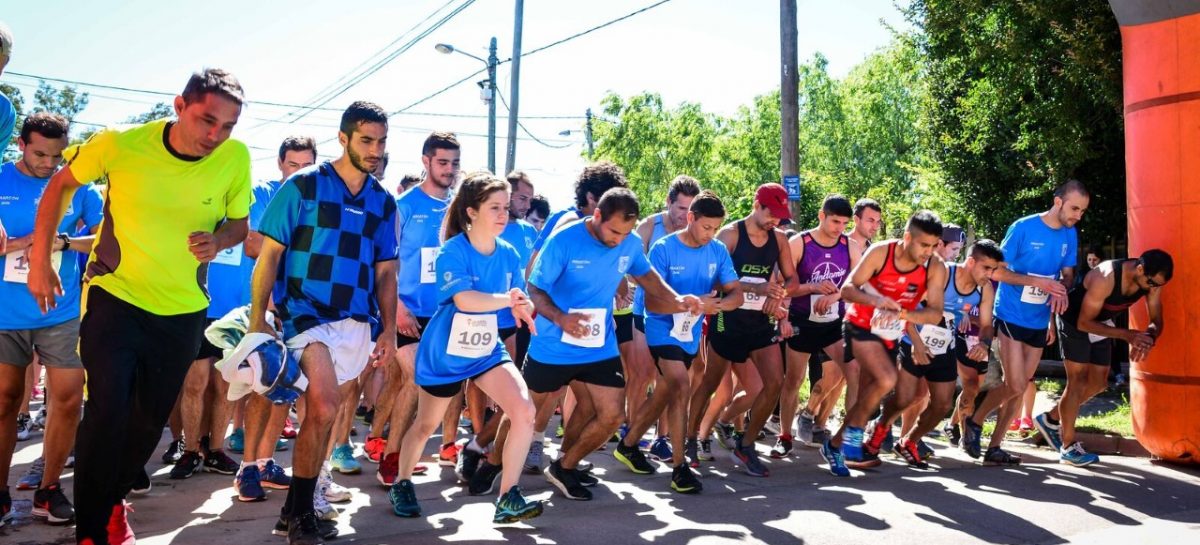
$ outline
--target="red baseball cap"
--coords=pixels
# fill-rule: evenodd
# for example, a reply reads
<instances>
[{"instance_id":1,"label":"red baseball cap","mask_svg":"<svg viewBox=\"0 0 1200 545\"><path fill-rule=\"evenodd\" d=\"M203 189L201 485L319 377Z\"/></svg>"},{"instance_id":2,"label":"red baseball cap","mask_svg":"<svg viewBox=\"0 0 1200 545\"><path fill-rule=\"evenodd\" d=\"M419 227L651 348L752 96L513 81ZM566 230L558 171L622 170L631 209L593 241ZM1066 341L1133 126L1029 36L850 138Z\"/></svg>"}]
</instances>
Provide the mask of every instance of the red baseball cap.
<instances>
[{"instance_id":1,"label":"red baseball cap","mask_svg":"<svg viewBox=\"0 0 1200 545\"><path fill-rule=\"evenodd\" d=\"M754 200L764 207L768 209L773 216L779 219L781 223L791 223L791 213L788 203L788 192L782 185L775 183L766 183L757 188Z\"/></svg>"}]
</instances>

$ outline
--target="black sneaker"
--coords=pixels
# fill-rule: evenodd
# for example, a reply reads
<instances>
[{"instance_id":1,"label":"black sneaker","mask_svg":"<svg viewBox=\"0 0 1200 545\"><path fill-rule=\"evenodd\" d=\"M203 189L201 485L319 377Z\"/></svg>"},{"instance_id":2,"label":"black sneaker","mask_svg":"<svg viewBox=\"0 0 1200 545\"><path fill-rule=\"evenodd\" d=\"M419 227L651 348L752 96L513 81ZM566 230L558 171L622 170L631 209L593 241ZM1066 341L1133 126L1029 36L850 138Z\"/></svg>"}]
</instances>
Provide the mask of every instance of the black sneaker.
<instances>
[{"instance_id":1,"label":"black sneaker","mask_svg":"<svg viewBox=\"0 0 1200 545\"><path fill-rule=\"evenodd\" d=\"M989 447L983 457L982 465L989 466L1006 466L1019 465L1021 462L1021 458L1011 454L997 447Z\"/></svg>"},{"instance_id":2,"label":"black sneaker","mask_svg":"<svg viewBox=\"0 0 1200 545\"><path fill-rule=\"evenodd\" d=\"M962 436L960 426L952 424L948 424L944 429L943 427L943 432L951 446L958 447L960 444Z\"/></svg>"},{"instance_id":3,"label":"black sneaker","mask_svg":"<svg viewBox=\"0 0 1200 545\"><path fill-rule=\"evenodd\" d=\"M199 453L194 451L184 451L170 472L169 478L176 480L186 479L190 477L198 471L202 465L203 461Z\"/></svg>"},{"instance_id":4,"label":"black sneaker","mask_svg":"<svg viewBox=\"0 0 1200 545\"><path fill-rule=\"evenodd\" d=\"M498 479L502 471L502 467L498 465L492 465L484 459L480 464L471 479L468 486L468 494L475 496L486 495L495 491Z\"/></svg>"},{"instance_id":5,"label":"black sneaker","mask_svg":"<svg viewBox=\"0 0 1200 545\"><path fill-rule=\"evenodd\" d=\"M367 413L368 409L364 405L359 405L356 409L355 413L355 417L360 421L364 419Z\"/></svg>"},{"instance_id":6,"label":"black sneaker","mask_svg":"<svg viewBox=\"0 0 1200 545\"><path fill-rule=\"evenodd\" d=\"M203 471L225 475L235 475L241 466L224 453L222 449L210 451L204 456L203 465Z\"/></svg>"},{"instance_id":7,"label":"black sneaker","mask_svg":"<svg viewBox=\"0 0 1200 545\"><path fill-rule=\"evenodd\" d=\"M55 483L47 487L35 490L32 512L33 516L46 519L49 524L67 524L73 521L75 517L73 506L62 491L59 484Z\"/></svg>"},{"instance_id":8,"label":"black sneaker","mask_svg":"<svg viewBox=\"0 0 1200 545\"><path fill-rule=\"evenodd\" d=\"M318 529L322 537L326 540L336 538L339 532L335 521L329 521L318 519ZM287 537L288 533L288 525L287 518L281 515L278 519L272 531L273 536Z\"/></svg>"},{"instance_id":9,"label":"black sneaker","mask_svg":"<svg viewBox=\"0 0 1200 545\"><path fill-rule=\"evenodd\" d=\"M620 442L617 447L613 452L614 457L636 474L646 475L655 473L655 468L649 462L641 451L637 446L631 447L626 446Z\"/></svg>"},{"instance_id":10,"label":"black sneaker","mask_svg":"<svg viewBox=\"0 0 1200 545\"><path fill-rule=\"evenodd\" d=\"M456 461L455 474L459 481L465 483L470 483L474 474L477 472L484 454L464 446L460 451Z\"/></svg>"},{"instance_id":11,"label":"black sneaker","mask_svg":"<svg viewBox=\"0 0 1200 545\"><path fill-rule=\"evenodd\" d=\"M686 494L695 494L701 492L702 485L686 462L674 468L670 485L671 489L679 493Z\"/></svg>"},{"instance_id":12,"label":"black sneaker","mask_svg":"<svg viewBox=\"0 0 1200 545\"><path fill-rule=\"evenodd\" d=\"M974 459L979 459L981 455L981 446L982 426L975 424L972 419L968 418L963 421L963 431L960 443L961 447L967 455Z\"/></svg>"},{"instance_id":13,"label":"black sneaker","mask_svg":"<svg viewBox=\"0 0 1200 545\"><path fill-rule=\"evenodd\" d=\"M12 511L12 501L10 493L7 488L0 488L0 527L2 527L8 522L11 517Z\"/></svg>"},{"instance_id":14,"label":"black sneaker","mask_svg":"<svg viewBox=\"0 0 1200 545\"><path fill-rule=\"evenodd\" d=\"M588 501L592 499L592 493L579 482L576 471L567 470L562 467L560 461L556 460L547 466L543 473L547 480L558 489L563 495L569 499L584 501Z\"/></svg>"},{"instance_id":15,"label":"black sneaker","mask_svg":"<svg viewBox=\"0 0 1200 545\"><path fill-rule=\"evenodd\" d=\"M130 492L137 495L146 495L151 489L153 487L148 474L144 469L135 479Z\"/></svg>"},{"instance_id":16,"label":"black sneaker","mask_svg":"<svg viewBox=\"0 0 1200 545\"><path fill-rule=\"evenodd\" d=\"M172 441L172 442L168 444L167 449L161 456L162 462L165 465L171 465L177 463L183 453L184 447L183 438Z\"/></svg>"},{"instance_id":17,"label":"black sneaker","mask_svg":"<svg viewBox=\"0 0 1200 545\"><path fill-rule=\"evenodd\" d=\"M288 545L323 545L324 541L319 523L319 519L314 511L309 510L297 516L291 518L288 522L288 529L287 533Z\"/></svg>"},{"instance_id":18,"label":"black sneaker","mask_svg":"<svg viewBox=\"0 0 1200 545\"><path fill-rule=\"evenodd\" d=\"M581 469L582 461L575 470L577 481L584 487L590 488L595 486L600 482L591 472Z\"/></svg>"}]
</instances>

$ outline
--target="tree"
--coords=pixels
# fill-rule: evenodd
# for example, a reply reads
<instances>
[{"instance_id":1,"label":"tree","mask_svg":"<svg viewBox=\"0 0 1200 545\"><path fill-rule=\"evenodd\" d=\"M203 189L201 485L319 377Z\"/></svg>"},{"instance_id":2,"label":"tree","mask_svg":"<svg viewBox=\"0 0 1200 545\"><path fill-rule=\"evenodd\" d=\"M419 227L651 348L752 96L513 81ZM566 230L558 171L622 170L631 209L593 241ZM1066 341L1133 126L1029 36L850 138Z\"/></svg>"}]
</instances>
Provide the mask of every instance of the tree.
<instances>
[{"instance_id":1,"label":"tree","mask_svg":"<svg viewBox=\"0 0 1200 545\"><path fill-rule=\"evenodd\" d=\"M75 117L87 107L89 100L88 92L80 93L74 86L65 86L61 89L57 89L43 81L39 83L39 87L35 94L33 112L40 112L45 111L61 115L69 121L73 121Z\"/></svg>"},{"instance_id":2,"label":"tree","mask_svg":"<svg viewBox=\"0 0 1200 545\"><path fill-rule=\"evenodd\" d=\"M1055 0L1000 2L976 2L972 0L913 0L906 15L921 31L916 35L927 70L931 103L925 110L930 149L955 194L975 206L983 235L1001 237L1007 225L1020 216L1049 207L1051 188L1071 177L1081 180L1094 194L1081 227L1081 240L1124 237L1125 205L1120 33L1106 1Z\"/></svg>"},{"instance_id":3,"label":"tree","mask_svg":"<svg viewBox=\"0 0 1200 545\"><path fill-rule=\"evenodd\" d=\"M157 120L175 116L174 106L164 102L160 102L153 105L149 111L139 114L130 116L126 118L125 123L132 124L142 124Z\"/></svg>"}]
</instances>

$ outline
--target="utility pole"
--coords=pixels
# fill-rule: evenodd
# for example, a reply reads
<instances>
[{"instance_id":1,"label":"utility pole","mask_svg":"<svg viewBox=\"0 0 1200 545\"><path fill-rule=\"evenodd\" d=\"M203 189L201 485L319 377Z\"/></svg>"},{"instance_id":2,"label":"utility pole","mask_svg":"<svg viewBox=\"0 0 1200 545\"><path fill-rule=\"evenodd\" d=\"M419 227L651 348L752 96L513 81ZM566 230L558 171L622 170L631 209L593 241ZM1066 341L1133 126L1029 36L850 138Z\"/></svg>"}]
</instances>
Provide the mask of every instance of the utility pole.
<instances>
[{"instance_id":1,"label":"utility pole","mask_svg":"<svg viewBox=\"0 0 1200 545\"><path fill-rule=\"evenodd\" d=\"M496 68L498 63L497 52L497 41L495 37L491 37L489 52L489 56L487 60L488 72L489 105L488 130L488 169L495 174L496 115L496 101L497 97L496 72Z\"/></svg>"},{"instance_id":2,"label":"utility pole","mask_svg":"<svg viewBox=\"0 0 1200 545\"><path fill-rule=\"evenodd\" d=\"M592 128L592 122L593 116L592 111L589 107L586 111L586 116L585 137L588 148L588 159L591 160L594 155L593 135Z\"/></svg>"},{"instance_id":3,"label":"utility pole","mask_svg":"<svg viewBox=\"0 0 1200 545\"><path fill-rule=\"evenodd\" d=\"M790 176L798 176L799 153L798 144L798 75L796 70L798 57L797 0L780 0L781 73L781 91L780 98L781 120L781 179L785 180ZM790 203L794 219L799 209L799 201L793 199Z\"/></svg>"},{"instance_id":4,"label":"utility pole","mask_svg":"<svg viewBox=\"0 0 1200 545\"><path fill-rule=\"evenodd\" d=\"M504 173L494 173L502 177L515 169L515 160L517 140L519 91L519 81L521 61L521 50L523 22L523 0L515 0L514 36L513 40L510 97L508 117L508 128L505 169Z\"/></svg>"}]
</instances>

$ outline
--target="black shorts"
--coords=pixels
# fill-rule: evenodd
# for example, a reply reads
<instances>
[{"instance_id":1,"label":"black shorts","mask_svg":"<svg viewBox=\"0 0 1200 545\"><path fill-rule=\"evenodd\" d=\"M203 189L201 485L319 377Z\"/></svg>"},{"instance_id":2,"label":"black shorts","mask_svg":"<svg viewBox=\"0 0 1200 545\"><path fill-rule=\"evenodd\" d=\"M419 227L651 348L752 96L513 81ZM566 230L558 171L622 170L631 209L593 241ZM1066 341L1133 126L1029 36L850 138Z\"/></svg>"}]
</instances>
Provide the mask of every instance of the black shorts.
<instances>
[{"instance_id":1,"label":"black shorts","mask_svg":"<svg viewBox=\"0 0 1200 545\"><path fill-rule=\"evenodd\" d=\"M909 374L918 378L923 378L932 383L940 383L955 382L958 377L956 362L954 356L950 351L938 356L934 356L928 365L917 365L912 358L912 347L909 343L899 342L899 356L901 369Z\"/></svg>"},{"instance_id":2,"label":"black shorts","mask_svg":"<svg viewBox=\"0 0 1200 545\"><path fill-rule=\"evenodd\" d=\"M1045 348L1046 344L1047 328L1035 329L1031 329L1006 322L998 318L994 318L994 324L995 330L1014 340L1025 344L1034 348Z\"/></svg>"},{"instance_id":3,"label":"black shorts","mask_svg":"<svg viewBox=\"0 0 1200 545\"><path fill-rule=\"evenodd\" d=\"M530 391L537 393L548 393L556 391L574 381L600 386L624 389L625 383L621 361L619 357L583 364L553 365L539 362L527 356L523 371L523 375Z\"/></svg>"},{"instance_id":4,"label":"black shorts","mask_svg":"<svg viewBox=\"0 0 1200 545\"><path fill-rule=\"evenodd\" d=\"M1072 325L1065 322L1060 318L1056 318L1058 327L1058 335L1061 357L1072 362L1108 366L1112 363L1113 340L1107 337L1095 342L1091 341L1088 334L1080 331Z\"/></svg>"},{"instance_id":5,"label":"black shorts","mask_svg":"<svg viewBox=\"0 0 1200 545\"><path fill-rule=\"evenodd\" d=\"M885 350L889 358L894 361L898 355L898 346L900 342L893 342L889 344L868 330L857 326L848 321L844 321L842 327L844 346L844 361L850 361L855 359L853 348L853 342L875 342L880 344Z\"/></svg>"},{"instance_id":6,"label":"black shorts","mask_svg":"<svg viewBox=\"0 0 1200 545\"><path fill-rule=\"evenodd\" d=\"M841 325L837 321L820 324L805 320L792 320L795 334L787 339L787 345L791 350L802 353L811 354L823 352L825 348L837 342L842 338Z\"/></svg>"},{"instance_id":7,"label":"black shorts","mask_svg":"<svg viewBox=\"0 0 1200 545\"><path fill-rule=\"evenodd\" d=\"M499 328L497 334L498 332L498 337L502 342L512 336L516 333L518 328L515 326L510 327Z\"/></svg>"},{"instance_id":8,"label":"black shorts","mask_svg":"<svg viewBox=\"0 0 1200 545\"><path fill-rule=\"evenodd\" d=\"M976 361L967 357L968 350L966 337L962 334L956 333L955 338L954 353L956 361L963 366L974 369L980 375L986 375L988 368L990 362L986 359L983 361Z\"/></svg>"},{"instance_id":9,"label":"black shorts","mask_svg":"<svg viewBox=\"0 0 1200 545\"><path fill-rule=\"evenodd\" d=\"M823 367L825 363L833 361L823 350L811 354L809 360L808 373L810 385L815 384L824 378Z\"/></svg>"},{"instance_id":10,"label":"black shorts","mask_svg":"<svg viewBox=\"0 0 1200 545\"><path fill-rule=\"evenodd\" d=\"M708 336L709 344L713 351L722 358L734 364L746 362L752 352L772 345L776 343L774 328L761 328L755 331L727 331L719 333L710 332Z\"/></svg>"},{"instance_id":11,"label":"black shorts","mask_svg":"<svg viewBox=\"0 0 1200 545\"><path fill-rule=\"evenodd\" d=\"M400 333L397 333L397 348L403 347L412 344L418 343L421 339L406 336ZM416 317L419 330L423 332L428 324L431 318L427 317Z\"/></svg>"},{"instance_id":12,"label":"black shorts","mask_svg":"<svg viewBox=\"0 0 1200 545\"><path fill-rule=\"evenodd\" d=\"M210 358L219 360L223 358L224 354L222 349L215 346L208 340L206 336L202 336L199 350L197 355L193 360L200 360ZM214 323L217 319L206 318L204 326L205 330Z\"/></svg>"},{"instance_id":13,"label":"black shorts","mask_svg":"<svg viewBox=\"0 0 1200 545\"><path fill-rule=\"evenodd\" d=\"M659 364L659 360L663 359L677 361L681 361L684 365L686 369L690 369L692 363L696 355L687 353L684 349L676 345L658 345L648 347L651 354L654 359L656 367L659 370L659 374L663 374L661 366Z\"/></svg>"},{"instance_id":14,"label":"black shorts","mask_svg":"<svg viewBox=\"0 0 1200 545\"><path fill-rule=\"evenodd\" d=\"M644 336L645 332L645 320L643 315L631 315L633 319L632 323L634 328L643 333Z\"/></svg>"},{"instance_id":15,"label":"black shorts","mask_svg":"<svg viewBox=\"0 0 1200 545\"><path fill-rule=\"evenodd\" d=\"M633 328L636 317L631 313L626 314L613 314L615 325L615 333L619 345L633 340ZM645 332L643 327L642 331Z\"/></svg>"},{"instance_id":16,"label":"black shorts","mask_svg":"<svg viewBox=\"0 0 1200 545\"><path fill-rule=\"evenodd\" d=\"M519 371L523 366L531 339L531 334L529 328L523 324L518 324L515 333L515 349L512 355L514 363L518 366Z\"/></svg>"},{"instance_id":17,"label":"black shorts","mask_svg":"<svg viewBox=\"0 0 1200 545\"><path fill-rule=\"evenodd\" d=\"M467 380L474 380L496 368L506 364L512 364L512 360L504 359L494 365L466 379L445 384L435 385L419 385L421 389L432 396L439 398L451 398L462 392L462 387Z\"/></svg>"}]
</instances>

